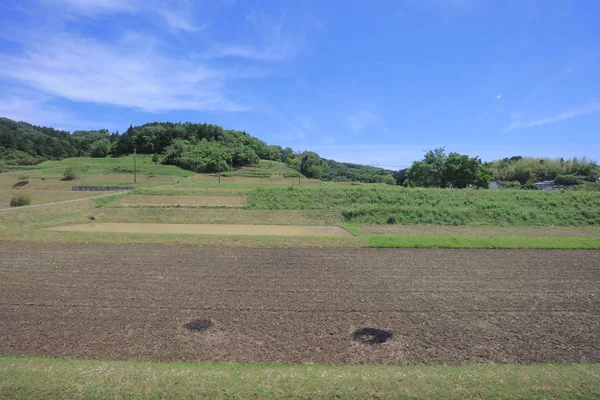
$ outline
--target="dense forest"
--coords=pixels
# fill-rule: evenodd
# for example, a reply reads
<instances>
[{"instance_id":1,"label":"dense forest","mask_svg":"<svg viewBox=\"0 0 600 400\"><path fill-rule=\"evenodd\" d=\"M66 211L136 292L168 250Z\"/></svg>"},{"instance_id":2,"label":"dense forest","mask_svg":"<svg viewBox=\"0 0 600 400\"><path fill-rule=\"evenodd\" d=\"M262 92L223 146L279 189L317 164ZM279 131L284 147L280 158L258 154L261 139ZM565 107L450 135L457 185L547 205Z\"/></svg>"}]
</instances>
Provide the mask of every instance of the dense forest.
<instances>
[{"instance_id":1,"label":"dense forest","mask_svg":"<svg viewBox=\"0 0 600 400\"><path fill-rule=\"evenodd\" d=\"M596 162L582 158L564 159L531 158L516 156L492 162L483 162L478 158L452 152L446 155L444 147L427 152L422 160L415 161L410 168L397 171L325 159L310 151L297 153L291 148L268 144L243 131L228 130L216 125L188 123L149 123L139 126L130 126L123 134L111 133L106 129L72 132L37 126L0 117L0 164L13 165L35 165L44 160L83 156L100 157L111 156L115 157L133 153L134 149L141 154L153 154L159 162L202 173L224 172L243 167L256 165L260 159L283 162L310 178L332 181L357 181L367 183L382 183L415 187L487 188L491 180L497 180L503 187L529 189L536 189L534 182L553 179L558 184L570 186L593 182L600 176L600 168Z\"/></svg>"},{"instance_id":2,"label":"dense forest","mask_svg":"<svg viewBox=\"0 0 600 400\"><path fill-rule=\"evenodd\" d=\"M513 187L526 186L535 182L549 180L555 180L556 184L567 185L575 185L587 182L595 182L600 175L600 166L595 162L584 158L576 158L565 160L563 158L557 159L514 156L493 162L492 167L494 178L506 187Z\"/></svg>"},{"instance_id":3,"label":"dense forest","mask_svg":"<svg viewBox=\"0 0 600 400\"><path fill-rule=\"evenodd\" d=\"M291 148L268 144L242 131L228 130L216 125L208 124L178 123L150 123L139 126L131 126L121 135L103 130L68 132L0 118L0 160L9 165L34 165L44 160L81 156L103 157L124 155L133 153L134 149L141 154L156 154L161 163L176 165L182 168L202 173L223 172L242 167L256 165L260 159L285 162L295 169L300 168L302 174L309 178L338 181L358 181L363 182L396 184L392 171L368 166L333 161L324 159L314 152L295 153Z\"/></svg>"}]
</instances>

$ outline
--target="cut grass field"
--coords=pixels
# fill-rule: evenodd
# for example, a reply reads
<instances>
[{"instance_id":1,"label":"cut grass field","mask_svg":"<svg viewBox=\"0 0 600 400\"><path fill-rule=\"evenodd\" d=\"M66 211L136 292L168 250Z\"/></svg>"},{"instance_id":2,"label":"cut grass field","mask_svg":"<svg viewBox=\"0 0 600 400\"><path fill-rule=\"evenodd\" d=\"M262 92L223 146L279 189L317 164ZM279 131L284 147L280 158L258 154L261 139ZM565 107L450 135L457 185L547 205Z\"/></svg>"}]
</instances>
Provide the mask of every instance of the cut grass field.
<instances>
[{"instance_id":1,"label":"cut grass field","mask_svg":"<svg viewBox=\"0 0 600 400\"><path fill-rule=\"evenodd\" d=\"M246 399L250 398L273 399L283 398L358 399L384 398L389 399L496 399L500 398L555 399L591 399L600 397L600 364L505 366L425 367L292 365L251 365L131 362L35 358L0 357L0 398L19 400L57 400L77 398L94 399L123 398L164 399Z\"/></svg>"}]
</instances>

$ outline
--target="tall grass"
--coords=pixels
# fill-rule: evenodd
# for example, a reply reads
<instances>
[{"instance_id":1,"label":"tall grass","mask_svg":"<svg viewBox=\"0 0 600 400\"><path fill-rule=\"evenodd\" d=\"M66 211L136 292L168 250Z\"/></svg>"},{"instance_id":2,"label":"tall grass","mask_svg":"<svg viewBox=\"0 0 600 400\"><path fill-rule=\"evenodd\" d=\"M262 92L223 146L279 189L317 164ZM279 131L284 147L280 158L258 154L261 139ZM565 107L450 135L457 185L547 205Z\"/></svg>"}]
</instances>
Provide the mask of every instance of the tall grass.
<instances>
[{"instance_id":1,"label":"tall grass","mask_svg":"<svg viewBox=\"0 0 600 400\"><path fill-rule=\"evenodd\" d=\"M376 224L431 224L464 225L555 226L600 226L600 192L570 191L466 190L438 189L412 189L375 185L367 187L279 187L257 188L251 192L248 198L248 208L258 209L307 210L341 210L345 222Z\"/></svg>"}]
</instances>

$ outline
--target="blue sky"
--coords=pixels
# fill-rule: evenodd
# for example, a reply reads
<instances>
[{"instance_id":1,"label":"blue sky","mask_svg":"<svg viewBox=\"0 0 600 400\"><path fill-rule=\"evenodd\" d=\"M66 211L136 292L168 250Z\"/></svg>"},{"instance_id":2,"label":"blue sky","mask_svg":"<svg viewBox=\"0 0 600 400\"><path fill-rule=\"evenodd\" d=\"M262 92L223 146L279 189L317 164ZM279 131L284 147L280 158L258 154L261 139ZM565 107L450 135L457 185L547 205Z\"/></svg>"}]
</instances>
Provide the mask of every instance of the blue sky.
<instances>
[{"instance_id":1,"label":"blue sky","mask_svg":"<svg viewBox=\"0 0 600 400\"><path fill-rule=\"evenodd\" d=\"M71 130L103 128L124 131L129 125L155 121L183 121L216 123L226 128L245 130L267 142L311 151L337 160L400 168L422 157L424 150L440 146L489 160L515 155L600 158L600 2L593 0L496 0L297 1L187 0L4 0L0 5L0 116Z\"/></svg>"}]
</instances>

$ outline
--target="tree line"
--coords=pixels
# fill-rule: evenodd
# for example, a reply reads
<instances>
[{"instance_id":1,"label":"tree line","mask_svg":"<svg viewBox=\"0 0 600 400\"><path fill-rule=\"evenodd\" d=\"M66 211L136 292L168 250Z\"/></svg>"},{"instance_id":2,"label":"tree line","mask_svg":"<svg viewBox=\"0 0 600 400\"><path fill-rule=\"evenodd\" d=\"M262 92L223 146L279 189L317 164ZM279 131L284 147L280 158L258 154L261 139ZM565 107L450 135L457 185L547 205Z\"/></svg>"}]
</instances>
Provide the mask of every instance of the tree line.
<instances>
[{"instance_id":1,"label":"tree line","mask_svg":"<svg viewBox=\"0 0 600 400\"><path fill-rule=\"evenodd\" d=\"M130 127L123 133L116 132L110 133L106 129L70 132L47 127L41 127L0 117L0 159L7 164L18 165L33 165L45 160L82 156L101 157L132 154L135 150L141 154L152 154L157 162L174 165L200 173L224 172L243 167L256 165L260 159L282 162L309 178L334 181L377 183L415 187L466 188L487 188L491 180L497 180L506 187L534 188L533 182L544 180L555 180L569 185L584 182L593 182L600 174L600 169L595 162L585 159L556 160L541 158L526 158L518 156L492 162L482 162L479 158L452 152L447 155L444 147L428 151L422 160L415 161L410 168L396 171L364 165L340 162L323 158L311 151L297 153L291 148L268 144L244 131L230 130L212 124L156 122Z\"/></svg>"}]
</instances>

